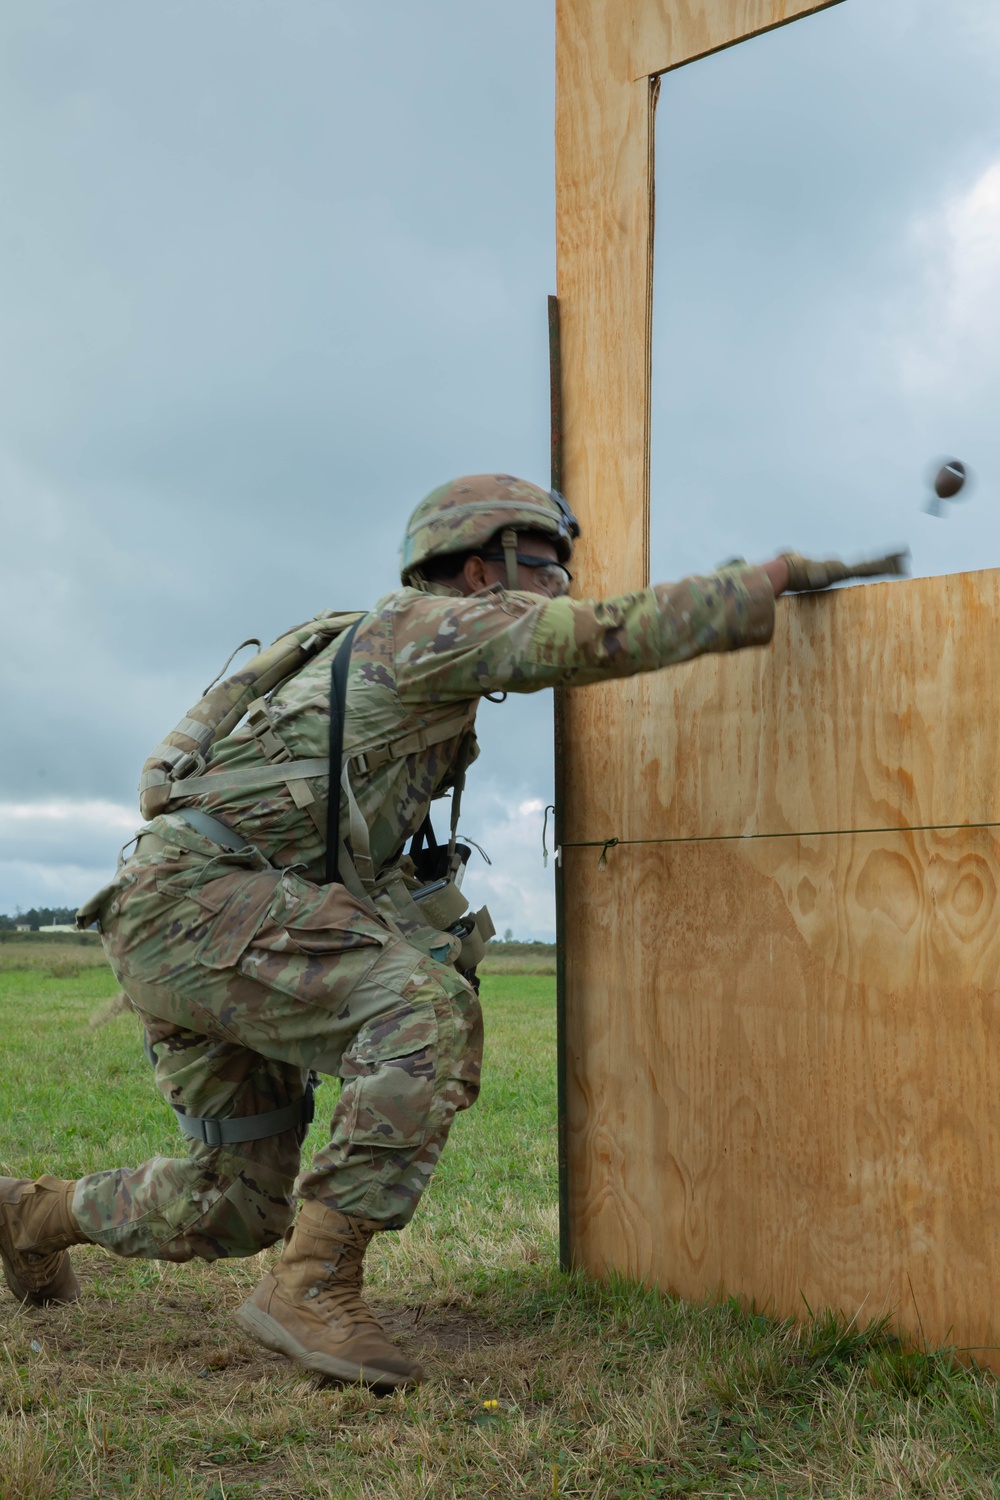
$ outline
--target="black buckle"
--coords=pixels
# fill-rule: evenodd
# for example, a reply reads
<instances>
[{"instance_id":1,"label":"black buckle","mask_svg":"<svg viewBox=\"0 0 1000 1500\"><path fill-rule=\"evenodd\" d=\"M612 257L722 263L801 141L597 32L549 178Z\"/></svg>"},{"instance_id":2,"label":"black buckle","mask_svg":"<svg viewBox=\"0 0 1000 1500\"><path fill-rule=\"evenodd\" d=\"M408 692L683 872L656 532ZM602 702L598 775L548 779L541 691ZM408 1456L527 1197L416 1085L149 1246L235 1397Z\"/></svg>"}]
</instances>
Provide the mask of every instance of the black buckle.
<instances>
[{"instance_id":1,"label":"black buckle","mask_svg":"<svg viewBox=\"0 0 1000 1500\"><path fill-rule=\"evenodd\" d=\"M550 490L550 496L558 508L570 538L575 539L581 535L581 527L564 496L558 490Z\"/></svg>"}]
</instances>

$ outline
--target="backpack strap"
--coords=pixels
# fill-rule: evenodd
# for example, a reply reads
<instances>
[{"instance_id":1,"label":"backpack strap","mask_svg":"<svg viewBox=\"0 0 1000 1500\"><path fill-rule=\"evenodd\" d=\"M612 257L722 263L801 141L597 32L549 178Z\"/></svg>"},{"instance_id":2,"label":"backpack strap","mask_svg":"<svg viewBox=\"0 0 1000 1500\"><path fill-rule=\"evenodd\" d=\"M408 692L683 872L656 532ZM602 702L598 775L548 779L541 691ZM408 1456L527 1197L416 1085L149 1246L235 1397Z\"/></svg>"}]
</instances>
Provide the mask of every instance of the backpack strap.
<instances>
[{"instance_id":1,"label":"backpack strap","mask_svg":"<svg viewBox=\"0 0 1000 1500\"><path fill-rule=\"evenodd\" d=\"M380 744L352 754L350 758L351 765L362 774L371 774L392 759L400 759L470 730L475 712L467 707L410 732L386 744Z\"/></svg>"},{"instance_id":2,"label":"backpack strap","mask_svg":"<svg viewBox=\"0 0 1000 1500\"><path fill-rule=\"evenodd\" d=\"M475 700L461 709L450 706L438 717L387 742L375 743L344 758L345 708L351 648L363 614L335 615L330 612L287 634L233 675L213 687L155 750L144 766L139 803L148 822L177 802L228 789L255 791L284 784L297 807L307 814L326 845L326 883L340 881L358 900L366 900L376 878L368 827L352 787L350 772L369 776L382 766L462 734L454 782L450 854L454 855L457 821L466 768L474 753ZM294 758L271 719L265 696L298 671L336 636L341 636L331 662L329 757ZM265 760L261 764L207 772L207 758L215 741L232 731L244 715ZM340 833L340 814L346 801L353 860ZM327 799L318 799L310 782L328 777Z\"/></svg>"},{"instance_id":3,"label":"backpack strap","mask_svg":"<svg viewBox=\"0 0 1000 1500\"><path fill-rule=\"evenodd\" d=\"M168 795L169 800L185 798L192 794L214 790L246 788L253 789L269 787L284 782L324 776L329 768L326 756L306 759L243 767L184 778L171 784Z\"/></svg>"},{"instance_id":4,"label":"backpack strap","mask_svg":"<svg viewBox=\"0 0 1000 1500\"><path fill-rule=\"evenodd\" d=\"M213 685L155 749L145 763L139 785L141 814L148 822L167 809L172 797L185 794L174 792L172 784L187 779L188 790L205 769L209 751L217 740L225 737L239 723L250 704L263 697L296 672L324 646L363 616L360 612L342 613L327 611L286 634L225 679Z\"/></svg>"},{"instance_id":5,"label":"backpack strap","mask_svg":"<svg viewBox=\"0 0 1000 1500\"><path fill-rule=\"evenodd\" d=\"M342 847L339 833L342 779L346 779L347 768L343 765L343 747L347 683L351 650L359 621L355 623L348 631L334 654L331 669L329 758L327 767L328 783L326 841L326 884L332 884L340 880L339 867ZM348 781L348 790L352 805L352 814L356 806Z\"/></svg>"}]
</instances>

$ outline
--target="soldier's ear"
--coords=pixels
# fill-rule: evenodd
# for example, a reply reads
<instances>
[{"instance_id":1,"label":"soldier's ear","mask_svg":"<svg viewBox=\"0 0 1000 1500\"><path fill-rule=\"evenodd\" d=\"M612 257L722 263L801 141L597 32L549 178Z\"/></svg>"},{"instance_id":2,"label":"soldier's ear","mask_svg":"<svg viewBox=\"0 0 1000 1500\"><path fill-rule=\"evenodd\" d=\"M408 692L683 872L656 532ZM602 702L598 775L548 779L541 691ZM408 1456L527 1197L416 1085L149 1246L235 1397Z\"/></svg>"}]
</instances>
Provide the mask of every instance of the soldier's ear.
<instances>
[{"instance_id":1,"label":"soldier's ear","mask_svg":"<svg viewBox=\"0 0 1000 1500\"><path fill-rule=\"evenodd\" d=\"M487 565L482 558L473 555L466 560L460 576L463 593L472 594L480 591L488 586L491 581L488 575Z\"/></svg>"}]
</instances>

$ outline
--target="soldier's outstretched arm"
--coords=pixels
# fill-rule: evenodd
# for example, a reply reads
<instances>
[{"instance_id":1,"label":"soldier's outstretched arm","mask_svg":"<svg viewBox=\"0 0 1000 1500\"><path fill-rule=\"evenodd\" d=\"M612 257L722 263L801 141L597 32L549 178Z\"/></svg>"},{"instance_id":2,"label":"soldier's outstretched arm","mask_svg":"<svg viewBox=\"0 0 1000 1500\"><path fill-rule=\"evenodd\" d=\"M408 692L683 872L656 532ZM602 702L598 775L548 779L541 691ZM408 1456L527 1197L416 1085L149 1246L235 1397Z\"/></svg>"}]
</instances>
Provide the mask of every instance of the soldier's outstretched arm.
<instances>
[{"instance_id":1,"label":"soldier's outstretched arm","mask_svg":"<svg viewBox=\"0 0 1000 1500\"><path fill-rule=\"evenodd\" d=\"M787 586L787 563L779 559L758 568L739 561L716 571L602 600L550 599L531 594L496 589L468 597L411 593L402 597L394 615L397 691L409 703L462 699L497 690L528 692L559 685L576 686L661 668L702 654L768 643L773 632L775 595Z\"/></svg>"}]
</instances>

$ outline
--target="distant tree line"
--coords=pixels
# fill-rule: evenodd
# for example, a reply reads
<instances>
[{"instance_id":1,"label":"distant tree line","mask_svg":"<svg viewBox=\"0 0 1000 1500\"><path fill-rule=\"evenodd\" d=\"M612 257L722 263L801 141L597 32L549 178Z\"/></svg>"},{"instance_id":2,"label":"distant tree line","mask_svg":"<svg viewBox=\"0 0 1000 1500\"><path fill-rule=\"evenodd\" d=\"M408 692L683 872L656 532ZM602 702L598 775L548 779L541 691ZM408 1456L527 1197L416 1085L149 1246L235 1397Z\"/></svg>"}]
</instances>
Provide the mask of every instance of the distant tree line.
<instances>
[{"instance_id":1,"label":"distant tree line","mask_svg":"<svg viewBox=\"0 0 1000 1500\"><path fill-rule=\"evenodd\" d=\"M16 927L28 925L33 932L46 927L74 923L76 908L33 908L23 912L17 911L13 917L0 914L0 932L14 931ZM488 945L490 952L499 956L547 956L555 953L555 944L541 941L520 941L513 938L508 927L503 939L494 939Z\"/></svg>"},{"instance_id":2,"label":"distant tree line","mask_svg":"<svg viewBox=\"0 0 1000 1500\"><path fill-rule=\"evenodd\" d=\"M18 912L12 917L0 913L0 931L13 931L16 927L27 925L34 931L47 926L70 924L75 920L76 908L42 908L32 908L25 912Z\"/></svg>"},{"instance_id":3,"label":"distant tree line","mask_svg":"<svg viewBox=\"0 0 1000 1500\"><path fill-rule=\"evenodd\" d=\"M556 955L556 943L537 940L516 940L504 934L504 939L494 938L487 943L487 953L492 956L501 957L550 957Z\"/></svg>"}]
</instances>

